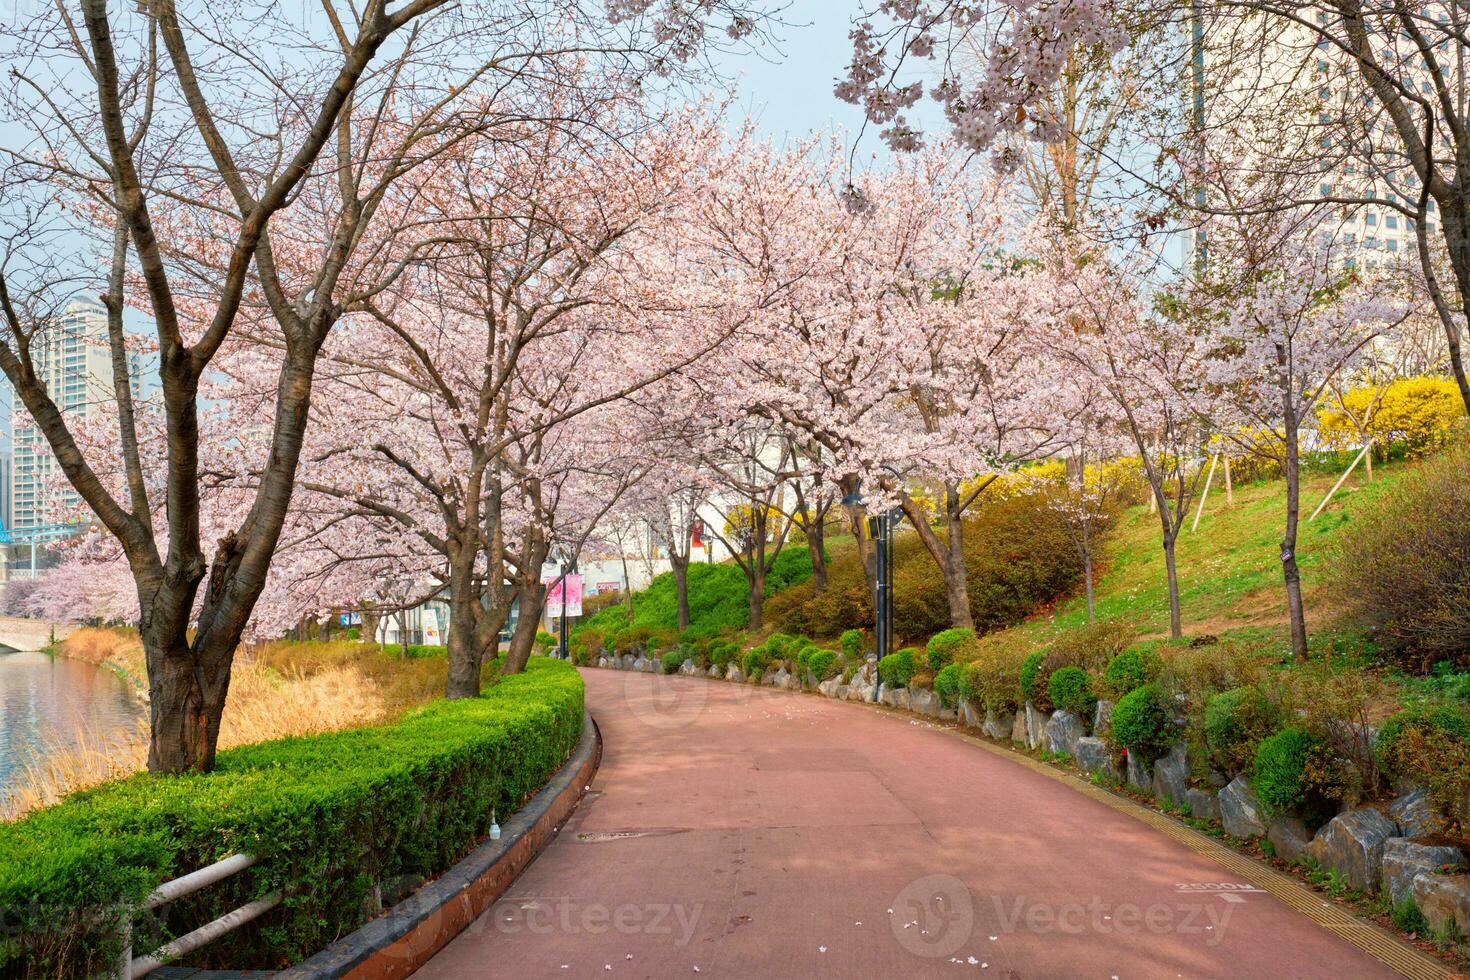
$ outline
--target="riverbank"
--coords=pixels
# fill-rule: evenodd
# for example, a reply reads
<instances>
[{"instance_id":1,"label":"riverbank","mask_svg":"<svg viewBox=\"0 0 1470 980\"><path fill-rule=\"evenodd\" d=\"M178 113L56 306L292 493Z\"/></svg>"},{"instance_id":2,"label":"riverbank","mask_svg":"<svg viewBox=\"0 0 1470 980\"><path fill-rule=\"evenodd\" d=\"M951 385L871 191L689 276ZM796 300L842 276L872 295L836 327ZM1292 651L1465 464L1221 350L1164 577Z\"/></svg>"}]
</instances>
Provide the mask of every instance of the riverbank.
<instances>
[{"instance_id":1,"label":"riverbank","mask_svg":"<svg viewBox=\"0 0 1470 980\"><path fill-rule=\"evenodd\" d=\"M444 657L402 660L371 645L353 642L275 642L241 651L232 670L230 696L221 724L219 747L224 749L292 736L317 734L395 721L407 710L442 696L447 668ZM147 762L148 729L146 710L130 728L100 731L82 724L72 731L41 733L45 747L26 762L0 802L0 821L12 821L32 810L58 802L68 794L142 770ZM146 704L146 669L142 646L133 630L82 628L47 652L56 657L84 662L114 672Z\"/></svg>"}]
</instances>

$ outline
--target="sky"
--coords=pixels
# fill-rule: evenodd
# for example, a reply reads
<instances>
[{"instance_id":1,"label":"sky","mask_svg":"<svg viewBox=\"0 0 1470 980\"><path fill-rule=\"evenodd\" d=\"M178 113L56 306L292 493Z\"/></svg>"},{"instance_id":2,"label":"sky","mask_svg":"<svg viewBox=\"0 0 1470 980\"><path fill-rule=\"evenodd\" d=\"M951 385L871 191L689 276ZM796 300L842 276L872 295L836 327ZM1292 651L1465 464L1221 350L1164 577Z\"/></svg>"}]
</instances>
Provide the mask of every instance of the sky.
<instances>
[{"instance_id":1,"label":"sky","mask_svg":"<svg viewBox=\"0 0 1470 980\"><path fill-rule=\"evenodd\" d=\"M846 133L849 140L857 138L865 122L860 108L840 101L832 91L851 59L852 43L848 35L855 17L861 13L860 0L791 0L769 42L756 52L720 53L713 58L716 70L733 89L732 124L752 120L760 132L777 142L835 129ZM858 161L873 159L880 163L890 156L873 125L860 138ZM933 124L938 110L931 104L923 103L908 115L918 118L936 136L942 129Z\"/></svg>"}]
</instances>

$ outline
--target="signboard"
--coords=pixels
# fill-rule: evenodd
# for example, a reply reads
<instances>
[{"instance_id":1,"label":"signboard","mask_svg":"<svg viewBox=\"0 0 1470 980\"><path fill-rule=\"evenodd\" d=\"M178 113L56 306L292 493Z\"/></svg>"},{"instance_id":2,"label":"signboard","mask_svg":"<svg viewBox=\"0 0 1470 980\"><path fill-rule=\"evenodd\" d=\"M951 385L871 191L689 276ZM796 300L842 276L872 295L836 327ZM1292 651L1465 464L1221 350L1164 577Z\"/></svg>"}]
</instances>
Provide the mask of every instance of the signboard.
<instances>
[{"instance_id":1,"label":"signboard","mask_svg":"<svg viewBox=\"0 0 1470 980\"><path fill-rule=\"evenodd\" d=\"M339 620L341 626L346 627L358 626L362 625L362 616L361 612L340 613Z\"/></svg>"},{"instance_id":2,"label":"signboard","mask_svg":"<svg viewBox=\"0 0 1470 980\"><path fill-rule=\"evenodd\" d=\"M548 585L546 610L549 615L558 617L563 614L562 595L565 587L566 600L565 613L568 617L581 617L582 610L583 576L576 573L568 573L562 580L554 576Z\"/></svg>"}]
</instances>

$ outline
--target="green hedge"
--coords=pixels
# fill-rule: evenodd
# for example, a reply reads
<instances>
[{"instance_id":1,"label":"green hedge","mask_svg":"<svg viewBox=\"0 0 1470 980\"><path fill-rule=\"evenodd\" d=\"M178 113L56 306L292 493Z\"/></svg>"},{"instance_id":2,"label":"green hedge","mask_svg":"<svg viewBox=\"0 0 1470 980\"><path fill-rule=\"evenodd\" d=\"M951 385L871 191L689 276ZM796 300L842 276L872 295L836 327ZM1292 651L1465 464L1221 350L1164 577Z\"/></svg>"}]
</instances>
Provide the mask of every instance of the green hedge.
<instances>
[{"instance_id":1,"label":"green hedge","mask_svg":"<svg viewBox=\"0 0 1470 980\"><path fill-rule=\"evenodd\" d=\"M205 948L199 964L278 968L309 954L364 922L364 903L376 883L403 875L433 877L470 851L488 831L492 806L502 822L538 790L571 753L582 735L583 683L573 667L561 661L533 657L525 674L502 678L480 698L433 702L388 725L268 742L221 752L211 774L162 777L141 774L95 788L0 828L0 905L8 926L0 937L0 976L89 976L110 969L119 950L115 910L136 905L158 884L240 850L265 856L254 868L170 906L161 922L140 915L136 933L171 938L278 887L286 891L286 903L251 925Z\"/></svg>"},{"instance_id":2,"label":"green hedge","mask_svg":"<svg viewBox=\"0 0 1470 980\"><path fill-rule=\"evenodd\" d=\"M890 688L907 687L917 671L919 651L913 648L905 648L881 658L878 664L879 679Z\"/></svg>"}]
</instances>

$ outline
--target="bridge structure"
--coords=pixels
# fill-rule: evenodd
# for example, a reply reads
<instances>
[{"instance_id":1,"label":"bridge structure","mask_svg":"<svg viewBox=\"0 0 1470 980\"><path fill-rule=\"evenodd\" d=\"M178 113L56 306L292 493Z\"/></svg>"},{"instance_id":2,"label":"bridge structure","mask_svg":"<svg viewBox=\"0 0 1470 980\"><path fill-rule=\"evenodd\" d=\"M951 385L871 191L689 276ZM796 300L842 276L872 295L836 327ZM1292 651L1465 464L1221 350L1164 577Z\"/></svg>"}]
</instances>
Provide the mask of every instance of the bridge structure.
<instances>
[{"instance_id":1,"label":"bridge structure","mask_svg":"<svg viewBox=\"0 0 1470 980\"><path fill-rule=\"evenodd\" d=\"M0 616L0 653L40 650L67 637L77 628L76 624L54 622L30 618Z\"/></svg>"},{"instance_id":2,"label":"bridge structure","mask_svg":"<svg viewBox=\"0 0 1470 980\"><path fill-rule=\"evenodd\" d=\"M29 544L30 577L35 578L37 574L37 554L39 546L44 542L58 540L81 533L86 526L82 524L73 522L47 524L21 528L8 528L0 527L0 546L6 545Z\"/></svg>"}]
</instances>

